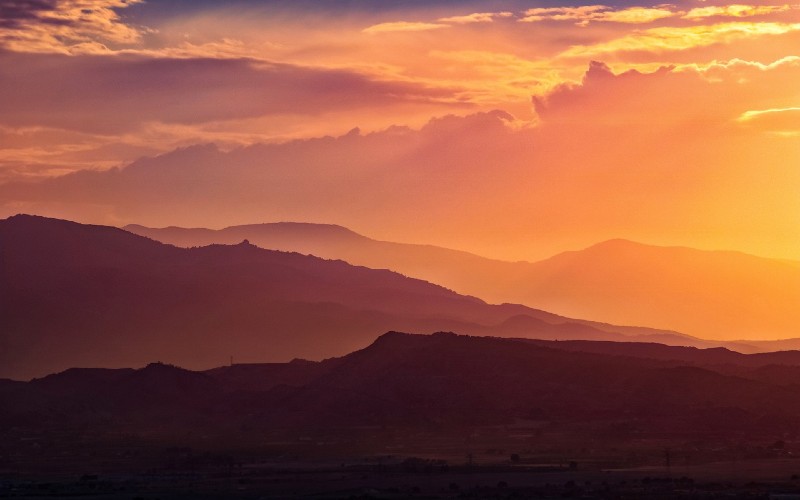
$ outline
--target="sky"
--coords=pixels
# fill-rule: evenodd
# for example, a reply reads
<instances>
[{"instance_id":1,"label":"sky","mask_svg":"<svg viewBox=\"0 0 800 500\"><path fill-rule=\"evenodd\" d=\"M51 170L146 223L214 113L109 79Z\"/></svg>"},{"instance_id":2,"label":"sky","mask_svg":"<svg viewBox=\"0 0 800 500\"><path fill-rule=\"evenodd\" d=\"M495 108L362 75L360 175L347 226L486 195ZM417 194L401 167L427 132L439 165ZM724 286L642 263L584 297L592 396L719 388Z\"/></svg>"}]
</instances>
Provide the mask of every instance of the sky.
<instances>
[{"instance_id":1,"label":"sky","mask_svg":"<svg viewBox=\"0 0 800 500\"><path fill-rule=\"evenodd\" d=\"M508 260L535 260L614 237L654 244L737 250L764 256L800 261L800 4L778 2L736 3L693 0L678 3L541 1L463 1L303 0L299 1L93 0L18 0L0 4L0 217L28 213L113 225L221 227L246 223L288 221L336 223L378 239L435 244Z\"/></svg>"}]
</instances>

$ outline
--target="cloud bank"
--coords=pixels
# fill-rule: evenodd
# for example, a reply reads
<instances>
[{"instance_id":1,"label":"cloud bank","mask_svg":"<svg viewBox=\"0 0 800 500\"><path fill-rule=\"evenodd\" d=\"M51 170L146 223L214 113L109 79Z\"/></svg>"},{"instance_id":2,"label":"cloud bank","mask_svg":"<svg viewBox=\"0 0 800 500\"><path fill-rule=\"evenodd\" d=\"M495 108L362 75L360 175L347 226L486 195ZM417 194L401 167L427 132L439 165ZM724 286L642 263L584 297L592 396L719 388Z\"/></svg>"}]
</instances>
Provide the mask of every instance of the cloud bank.
<instances>
[{"instance_id":1,"label":"cloud bank","mask_svg":"<svg viewBox=\"0 0 800 500\"><path fill-rule=\"evenodd\" d=\"M579 84L566 84L532 100L542 122L534 127L500 111L434 119L419 130L397 127L366 135L355 130L346 135L238 148L226 153L211 145L189 147L105 172L82 172L36 183L14 183L0 186L5 211L56 212L95 222L199 226L281 220L307 220L339 223L386 239L420 238L492 254L499 250L482 242L501 241L514 248L529 249L536 240L552 247L590 243L612 234L636 239L687 238L700 247L728 246L768 254L776 247L793 248L798 242L790 229L800 222L800 211L793 211L800 176L794 167L800 159L800 153L786 137L768 138L773 126L757 127L764 116L783 114L796 118L796 109L779 108L759 91L759 85L770 86L800 78L800 67L784 63L769 70L743 66L723 80L709 80L702 71L664 68L649 74L633 71L617 74L600 62L592 64ZM743 73L760 84L741 85ZM506 258L521 258L524 254L507 252Z\"/></svg>"}]
</instances>

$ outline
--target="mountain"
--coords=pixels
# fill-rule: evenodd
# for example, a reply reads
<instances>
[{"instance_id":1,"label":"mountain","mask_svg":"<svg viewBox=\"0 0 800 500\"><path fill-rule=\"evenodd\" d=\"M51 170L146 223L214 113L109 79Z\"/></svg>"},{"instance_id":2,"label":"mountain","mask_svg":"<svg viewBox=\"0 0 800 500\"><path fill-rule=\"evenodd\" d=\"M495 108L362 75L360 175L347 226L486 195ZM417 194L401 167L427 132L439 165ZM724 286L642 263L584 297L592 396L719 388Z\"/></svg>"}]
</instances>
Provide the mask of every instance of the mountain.
<instances>
[{"instance_id":1,"label":"mountain","mask_svg":"<svg viewBox=\"0 0 800 500\"><path fill-rule=\"evenodd\" d=\"M227 363L232 356L238 362L283 361L297 357L320 359L343 354L369 344L380 332L394 329L425 333L452 329L471 334L551 339L556 338L627 340L652 336L695 346L704 342L675 333L623 328L576 320L517 305L490 305L476 298L460 295L443 287L385 270L375 270L305 255L261 249L244 241L234 245L213 245L197 248L178 248L111 227L87 225L42 217L19 215L0 221L0 324L0 377L29 378L77 366L114 367L139 366L154 359L196 370Z\"/></svg>"},{"instance_id":2,"label":"mountain","mask_svg":"<svg viewBox=\"0 0 800 500\"><path fill-rule=\"evenodd\" d=\"M515 300L498 299L510 277L525 271L530 265L524 262L514 263L489 259L466 252L428 245L409 244L375 240L364 236L338 225L287 222L233 226L217 230L201 228L182 228L178 227L150 228L139 225L127 225L122 229L160 241L182 247L193 247L214 244L235 244L245 239L262 248L311 254L324 258L339 259L358 265L379 269L389 269L411 276L438 283L463 293L469 290L480 292L479 296L493 302L515 302Z\"/></svg>"},{"instance_id":3,"label":"mountain","mask_svg":"<svg viewBox=\"0 0 800 500\"><path fill-rule=\"evenodd\" d=\"M731 367L752 368L760 368L770 366L800 367L800 350L789 350L770 352L745 354L722 347L699 348L695 347L667 345L650 342L622 342L571 340L557 341L533 339L518 339L523 342L560 350L637 358L679 363L686 365L710 367L727 370Z\"/></svg>"},{"instance_id":4,"label":"mountain","mask_svg":"<svg viewBox=\"0 0 800 500\"><path fill-rule=\"evenodd\" d=\"M421 336L389 331L361 350L322 361L293 360L287 363L235 364L198 372L159 362L136 369L71 369L27 382L0 381L0 465L8 492L19 497L120 497L147 492L149 497L177 498L658 498L737 497L719 488L730 480L728 491L747 491L751 497L768 497L760 483L783 495L796 491L796 455L800 449L800 364L777 364L773 355L746 355L718 349L699 349L641 344L521 340L439 333ZM576 494L575 484L599 485L591 494Z\"/></svg>"},{"instance_id":5,"label":"mountain","mask_svg":"<svg viewBox=\"0 0 800 500\"><path fill-rule=\"evenodd\" d=\"M606 323L647 326L686 333L697 337L722 340L749 339L723 345L745 352L800 348L800 307L800 268L795 261L767 259L735 252L704 251L678 247L660 247L623 240L610 240L579 251L566 252L539 262L507 262L483 258L469 253L431 246L394 243L370 239L338 226L288 223L235 226L219 230L169 228L157 229L126 225L127 230L179 246L195 246L212 243L231 243L246 238L261 247L296 251L377 268L385 268L441 284L459 292L480 297L490 302L519 303L573 317L590 318ZM779 343L763 340L775 338L790 339Z\"/></svg>"},{"instance_id":6,"label":"mountain","mask_svg":"<svg viewBox=\"0 0 800 500\"><path fill-rule=\"evenodd\" d=\"M712 252L679 247L656 247L623 240L611 240L577 252L567 252L534 264L531 273L525 276L528 298L525 302L562 313L566 311L604 321L651 325L716 339L764 339L797 337L800 332L800 310L796 306L800 301L800 269L785 262L756 257L736 252Z\"/></svg>"},{"instance_id":7,"label":"mountain","mask_svg":"<svg viewBox=\"0 0 800 500\"><path fill-rule=\"evenodd\" d=\"M645 357L580 351L524 341L442 333L419 335L388 332L362 350L322 362L296 361L284 364L236 365L198 372L158 363L135 370L72 370L4 388L0 386L0 402L16 402L0 406L0 420L22 427L71 428L77 421L91 429L93 425L108 425L110 433L122 428L136 432L155 427L169 434L174 427L184 432L205 429L216 433L239 432L242 425L282 433L283 438L312 430L375 428L420 429L451 428L465 425L495 426L521 419L558 422L558 434L572 427L586 433L586 425L634 425L637 440L649 434L694 436L749 432L754 436L795 431L800 410L800 386L795 372L794 384L775 383L763 369L797 370L798 366L760 364L744 355L732 354L745 365L758 368L733 375L716 367L719 351L696 351L694 363ZM731 416L730 420L719 422L721 413ZM781 422L772 427L762 425L766 421Z\"/></svg>"},{"instance_id":8,"label":"mountain","mask_svg":"<svg viewBox=\"0 0 800 500\"><path fill-rule=\"evenodd\" d=\"M724 407L738 408L757 415L765 408L781 408L778 412L800 412L800 403L787 403L791 391L784 387L771 387L759 381L717 372L713 368L714 358L692 366L680 361L657 361L651 358L571 351L545 346L504 339L467 337L448 333L425 336L388 333L365 349L347 356L331 371L305 387L302 398L314 399L315 411L340 416L345 415L363 425L384 423L386 419L407 419L411 421L506 421L512 416L522 417L536 411L550 418L585 421L599 415L605 418L624 415L657 419L682 418L704 408ZM349 396L328 397L336 393Z\"/></svg>"}]
</instances>

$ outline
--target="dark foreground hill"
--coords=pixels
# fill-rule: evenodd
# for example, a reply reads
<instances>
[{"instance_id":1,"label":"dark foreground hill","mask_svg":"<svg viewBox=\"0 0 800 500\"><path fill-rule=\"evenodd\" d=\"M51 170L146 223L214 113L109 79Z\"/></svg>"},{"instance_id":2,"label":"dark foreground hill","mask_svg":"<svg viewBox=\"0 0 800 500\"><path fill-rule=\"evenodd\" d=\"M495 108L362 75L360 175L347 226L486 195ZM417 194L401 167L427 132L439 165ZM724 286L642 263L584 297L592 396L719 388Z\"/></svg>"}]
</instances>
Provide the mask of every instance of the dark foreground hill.
<instances>
[{"instance_id":1,"label":"dark foreground hill","mask_svg":"<svg viewBox=\"0 0 800 500\"><path fill-rule=\"evenodd\" d=\"M694 437L719 434L785 435L800 432L800 375L797 365L773 365L771 359L731 353L726 360L718 350L678 349L674 355L660 359L622 344L617 352L593 353L561 348L562 342L536 343L520 340L462 336L450 333L417 335L389 332L366 348L344 356L319 362L304 361L270 364L239 364L198 372L156 362L140 369L72 369L32 381L0 384L0 417L6 427L43 429L106 426L106 431L146 432L157 428L162 432L239 432L243 428L286 432L287 437L314 430L396 427L423 430L477 426L512 425L520 421L554 422L569 426L626 424L629 432ZM781 380L769 380L769 370L783 370Z\"/></svg>"},{"instance_id":2,"label":"dark foreground hill","mask_svg":"<svg viewBox=\"0 0 800 500\"><path fill-rule=\"evenodd\" d=\"M794 457L800 450L800 373L797 366L769 364L777 360L722 351L647 345L547 342L463 336L448 333L413 335L391 332L360 351L319 362L296 360L288 363L237 364L196 372L156 362L139 369L72 369L28 382L0 382L0 491L14 497L59 496L117 498L289 498L456 498L468 490L470 498L559 498L730 498L769 498L769 494L800 491L793 476L800 470ZM767 477L772 483L752 482Z\"/></svg>"},{"instance_id":3,"label":"dark foreground hill","mask_svg":"<svg viewBox=\"0 0 800 500\"><path fill-rule=\"evenodd\" d=\"M186 249L164 244L119 229L30 216L16 216L0 221L0 377L24 379L77 366L116 367L141 365L155 359L195 369L223 365L232 356L238 362L282 361L298 357L318 359L344 354L367 345L382 332L396 330L428 333L447 329L472 334L551 339L558 338L621 340L633 338L696 345L702 341L670 332L612 326L570 319L522 306L488 304L476 298L461 295L442 287L385 270L375 270L299 254L260 249L246 242Z\"/></svg>"}]
</instances>

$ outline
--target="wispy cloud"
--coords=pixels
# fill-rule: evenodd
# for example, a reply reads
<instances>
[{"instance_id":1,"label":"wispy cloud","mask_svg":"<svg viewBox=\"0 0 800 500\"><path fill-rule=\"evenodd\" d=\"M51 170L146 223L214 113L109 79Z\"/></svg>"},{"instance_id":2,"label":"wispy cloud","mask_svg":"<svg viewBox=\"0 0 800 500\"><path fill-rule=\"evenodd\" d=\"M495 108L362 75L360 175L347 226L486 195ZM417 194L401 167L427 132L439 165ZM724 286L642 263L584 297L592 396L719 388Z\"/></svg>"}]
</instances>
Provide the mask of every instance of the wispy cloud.
<instances>
[{"instance_id":1,"label":"wispy cloud","mask_svg":"<svg viewBox=\"0 0 800 500\"><path fill-rule=\"evenodd\" d=\"M790 116L798 126L800 123L800 107L788 107L786 108L776 108L761 110L752 110L742 113L737 119L738 122L750 122L760 118L781 116L783 117Z\"/></svg>"},{"instance_id":2,"label":"wispy cloud","mask_svg":"<svg viewBox=\"0 0 800 500\"><path fill-rule=\"evenodd\" d=\"M416 32L433 30L450 27L446 24L421 22L396 21L398 22L390 22L382 23L370 26L361 31L365 33L372 34L377 34L395 32Z\"/></svg>"},{"instance_id":3,"label":"wispy cloud","mask_svg":"<svg viewBox=\"0 0 800 500\"><path fill-rule=\"evenodd\" d=\"M736 121L743 126L751 128L770 134L785 137L795 137L800 136L800 107L787 107L783 108L774 108L758 110L750 110L746 111L737 117Z\"/></svg>"},{"instance_id":4,"label":"wispy cloud","mask_svg":"<svg viewBox=\"0 0 800 500\"><path fill-rule=\"evenodd\" d=\"M435 30L449 27L453 25L462 25L480 23L489 23L501 18L512 18L515 14L506 10L501 12L479 12L463 15L442 17L433 22L409 21L400 21L379 23L368 27L362 30L365 33L374 34L394 32L411 32Z\"/></svg>"},{"instance_id":5,"label":"wispy cloud","mask_svg":"<svg viewBox=\"0 0 800 500\"><path fill-rule=\"evenodd\" d=\"M757 6L751 5L733 4L731 5L700 7L691 9L682 16L684 19L695 20L700 20L712 17L747 17L770 14L790 10L790 5L765 5Z\"/></svg>"},{"instance_id":6,"label":"wispy cloud","mask_svg":"<svg viewBox=\"0 0 800 500\"><path fill-rule=\"evenodd\" d=\"M673 17L676 13L666 8L631 7L623 10L614 10L601 13L592 21L625 23L628 24L647 24L662 19Z\"/></svg>"},{"instance_id":7,"label":"wispy cloud","mask_svg":"<svg viewBox=\"0 0 800 500\"><path fill-rule=\"evenodd\" d=\"M727 70L734 69L738 67L746 67L755 68L764 71L772 70L780 67L786 65L800 66L800 56L787 56L772 62L766 63L758 61L751 61L738 58L734 58L726 61L714 61L704 64L693 63L689 64L683 64L676 66L676 70L680 71L687 70L691 70L699 72L706 72L716 70Z\"/></svg>"},{"instance_id":8,"label":"wispy cloud","mask_svg":"<svg viewBox=\"0 0 800 500\"><path fill-rule=\"evenodd\" d=\"M646 24L661 19L676 16L675 12L666 7L633 7L617 10L612 7L603 5L587 5L589 6L536 8L526 10L520 22L536 22L549 20L554 21L573 21L580 26L587 26L592 22L610 22L630 24Z\"/></svg>"},{"instance_id":9,"label":"wispy cloud","mask_svg":"<svg viewBox=\"0 0 800 500\"><path fill-rule=\"evenodd\" d=\"M704 47L719 43L729 43L736 40L755 38L772 35L780 35L800 30L800 23L785 23L763 22L759 23L741 22L710 25L675 27L660 27L637 31L619 38L595 44L575 46L563 52L561 57L595 57L610 53L639 51L655 53L685 50L697 47Z\"/></svg>"},{"instance_id":10,"label":"wispy cloud","mask_svg":"<svg viewBox=\"0 0 800 500\"><path fill-rule=\"evenodd\" d=\"M479 23L485 23L492 22L498 18L508 18L513 17L514 13L505 11L503 12L488 12L474 13L466 15L440 18L438 21L444 23L462 24Z\"/></svg>"}]
</instances>

